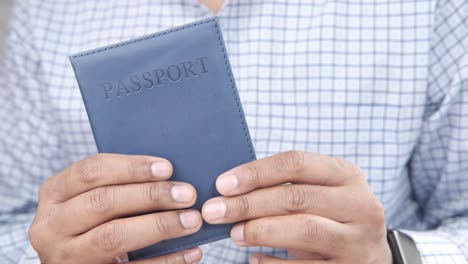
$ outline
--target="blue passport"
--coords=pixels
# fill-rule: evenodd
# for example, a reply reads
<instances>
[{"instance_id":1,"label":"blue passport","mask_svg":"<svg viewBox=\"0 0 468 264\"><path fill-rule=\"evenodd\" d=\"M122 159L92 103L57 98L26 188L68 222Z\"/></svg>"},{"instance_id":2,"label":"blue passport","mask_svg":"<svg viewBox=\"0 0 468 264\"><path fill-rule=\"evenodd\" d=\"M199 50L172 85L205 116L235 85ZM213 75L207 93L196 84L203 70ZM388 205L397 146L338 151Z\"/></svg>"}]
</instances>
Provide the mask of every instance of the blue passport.
<instances>
[{"instance_id":1,"label":"blue passport","mask_svg":"<svg viewBox=\"0 0 468 264\"><path fill-rule=\"evenodd\" d=\"M196 189L199 196L193 208L200 210L206 200L219 195L215 187L216 177L223 172L241 164L251 161L256 158L229 62L218 20L214 17L135 39L70 56L71 61L79 86L99 152L160 156L172 161L174 169L172 180L191 183ZM134 260L163 255L229 237L231 225L212 225L204 223L202 229L195 234L180 238L165 241L129 253L130 260Z\"/></svg>"}]
</instances>

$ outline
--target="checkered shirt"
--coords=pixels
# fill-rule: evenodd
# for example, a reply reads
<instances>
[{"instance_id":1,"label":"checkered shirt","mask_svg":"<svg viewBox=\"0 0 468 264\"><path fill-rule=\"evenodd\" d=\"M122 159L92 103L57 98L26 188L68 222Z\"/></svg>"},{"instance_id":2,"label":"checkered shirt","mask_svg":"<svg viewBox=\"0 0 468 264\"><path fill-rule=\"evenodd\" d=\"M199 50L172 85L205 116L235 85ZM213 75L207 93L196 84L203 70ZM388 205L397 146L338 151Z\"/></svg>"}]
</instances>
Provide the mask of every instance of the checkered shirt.
<instances>
[{"instance_id":1,"label":"checkered shirt","mask_svg":"<svg viewBox=\"0 0 468 264\"><path fill-rule=\"evenodd\" d=\"M361 0L337 1L329 0L230 0L221 10L219 17L231 63L258 158L293 149L310 151L344 158L361 166L374 193L385 206L387 225L405 230L414 238L426 264L468 263L468 32L467 28L468 4L467 0ZM19 0L15 4L7 40L5 57L0 69L0 263L40 263L29 242L27 232L37 205L38 187L50 176L82 158L97 151L74 74L67 56L75 53L162 30L210 16L210 12L195 0L101 0ZM249 254L261 252L287 258L287 250L263 247L239 248L227 239L203 246L205 263L247 263Z\"/></svg>"}]
</instances>

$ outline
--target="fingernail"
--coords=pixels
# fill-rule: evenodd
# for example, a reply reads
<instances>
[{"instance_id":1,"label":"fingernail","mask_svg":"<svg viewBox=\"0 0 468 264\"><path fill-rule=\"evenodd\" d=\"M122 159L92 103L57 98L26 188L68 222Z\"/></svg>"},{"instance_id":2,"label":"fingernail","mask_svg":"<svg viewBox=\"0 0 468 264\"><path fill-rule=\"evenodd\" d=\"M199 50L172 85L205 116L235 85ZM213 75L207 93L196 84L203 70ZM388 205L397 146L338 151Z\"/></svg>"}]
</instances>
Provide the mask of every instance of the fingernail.
<instances>
[{"instance_id":1,"label":"fingernail","mask_svg":"<svg viewBox=\"0 0 468 264\"><path fill-rule=\"evenodd\" d=\"M221 201L216 201L218 202L211 202L207 203L203 209L203 213L205 220L211 221L218 220L224 218L227 209L225 203Z\"/></svg>"},{"instance_id":2,"label":"fingernail","mask_svg":"<svg viewBox=\"0 0 468 264\"><path fill-rule=\"evenodd\" d=\"M185 251L184 253L184 257L185 263L189 264L194 263L198 261L202 258L202 254L200 249L196 248L192 249L190 249Z\"/></svg>"},{"instance_id":3,"label":"fingernail","mask_svg":"<svg viewBox=\"0 0 468 264\"><path fill-rule=\"evenodd\" d=\"M231 229L231 238L235 241L240 242L244 240L244 228L245 224L242 223L235 226Z\"/></svg>"},{"instance_id":4,"label":"fingernail","mask_svg":"<svg viewBox=\"0 0 468 264\"><path fill-rule=\"evenodd\" d=\"M168 178L171 174L172 170L170 165L166 162L162 161L158 161L152 164L151 165L151 172L153 177L157 178L164 179Z\"/></svg>"},{"instance_id":5,"label":"fingernail","mask_svg":"<svg viewBox=\"0 0 468 264\"><path fill-rule=\"evenodd\" d=\"M179 214L180 221L183 227L187 229L190 229L198 226L200 222L200 216L198 212L192 211L187 211Z\"/></svg>"},{"instance_id":6,"label":"fingernail","mask_svg":"<svg viewBox=\"0 0 468 264\"><path fill-rule=\"evenodd\" d=\"M259 257L255 255L251 255L249 258L249 264L258 264L259 262Z\"/></svg>"},{"instance_id":7,"label":"fingernail","mask_svg":"<svg viewBox=\"0 0 468 264\"><path fill-rule=\"evenodd\" d=\"M187 185L173 185L171 189L171 195L174 201L182 203L187 203L192 201L194 195L193 190L192 188Z\"/></svg>"},{"instance_id":8,"label":"fingernail","mask_svg":"<svg viewBox=\"0 0 468 264\"><path fill-rule=\"evenodd\" d=\"M225 175L220 177L217 181L218 192L219 191L221 192L219 193L227 194L234 191L238 186L239 183L236 175L231 174L229 175Z\"/></svg>"}]
</instances>

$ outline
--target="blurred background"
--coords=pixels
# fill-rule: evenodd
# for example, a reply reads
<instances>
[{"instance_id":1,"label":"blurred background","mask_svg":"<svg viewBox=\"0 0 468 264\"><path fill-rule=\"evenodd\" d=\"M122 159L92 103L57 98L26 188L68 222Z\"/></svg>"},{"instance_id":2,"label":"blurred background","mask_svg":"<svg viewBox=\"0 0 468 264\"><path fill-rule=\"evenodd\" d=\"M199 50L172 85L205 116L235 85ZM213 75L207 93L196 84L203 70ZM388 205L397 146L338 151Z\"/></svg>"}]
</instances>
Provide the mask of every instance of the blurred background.
<instances>
[{"instance_id":1,"label":"blurred background","mask_svg":"<svg viewBox=\"0 0 468 264\"><path fill-rule=\"evenodd\" d=\"M1 59L3 51L4 43L4 38L6 27L7 21L9 16L12 0L0 0L0 59Z\"/></svg>"}]
</instances>

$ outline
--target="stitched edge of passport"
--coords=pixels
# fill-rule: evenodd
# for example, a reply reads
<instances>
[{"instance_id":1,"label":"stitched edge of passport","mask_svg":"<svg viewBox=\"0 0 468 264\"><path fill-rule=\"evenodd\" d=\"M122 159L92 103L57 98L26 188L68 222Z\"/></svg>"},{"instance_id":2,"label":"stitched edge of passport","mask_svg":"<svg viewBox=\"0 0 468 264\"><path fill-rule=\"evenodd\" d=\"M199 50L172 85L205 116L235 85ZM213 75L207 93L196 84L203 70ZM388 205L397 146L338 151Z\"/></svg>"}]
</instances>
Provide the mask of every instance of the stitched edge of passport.
<instances>
[{"instance_id":1,"label":"stitched edge of passport","mask_svg":"<svg viewBox=\"0 0 468 264\"><path fill-rule=\"evenodd\" d=\"M229 77L229 80L231 84L231 89L232 87L234 97L236 101L237 106L241 121L242 126L244 131L244 135L248 144L251 157L251 160L255 160L255 156L254 153L253 148L247 127L245 119L245 117L242 110L238 93L233 79L232 70L228 61L227 54L224 45L221 32L219 27L217 23L215 23L214 26L217 33L219 42L224 58L225 63Z\"/></svg>"},{"instance_id":2,"label":"stitched edge of passport","mask_svg":"<svg viewBox=\"0 0 468 264\"><path fill-rule=\"evenodd\" d=\"M72 55L71 58L77 58L87 56L92 54L99 53L104 51L129 45L135 43L158 37L164 35L175 32L185 29L204 24L216 21L216 17L215 17L202 21L196 22L182 26L167 30L144 37L122 42L122 43L111 45L103 48L99 48L95 50L90 51L80 54Z\"/></svg>"},{"instance_id":3,"label":"stitched edge of passport","mask_svg":"<svg viewBox=\"0 0 468 264\"><path fill-rule=\"evenodd\" d=\"M221 33L217 23L216 24L217 18L216 17L203 21L197 22L183 26L168 30L164 31L145 37L133 40L87 52L71 56L71 58L85 57L89 55L99 53L108 50L125 46L157 37L189 28L199 25L215 22L214 25L216 31L226 67L229 77L229 79L240 117L242 126L244 131L244 135L246 139L249 149L251 156L251 160L255 160L255 157L252 144L246 124L244 115L240 104L240 100L233 79L232 70L228 61L227 57L227 53L225 49ZM168 252L175 251L182 248L217 240L218 239L229 237L229 233L223 233L223 234L205 239L200 241L182 245L177 247L170 248L160 251L157 255L163 255ZM151 255L147 257L155 256L155 255ZM131 252L128 253L130 256Z\"/></svg>"}]
</instances>

